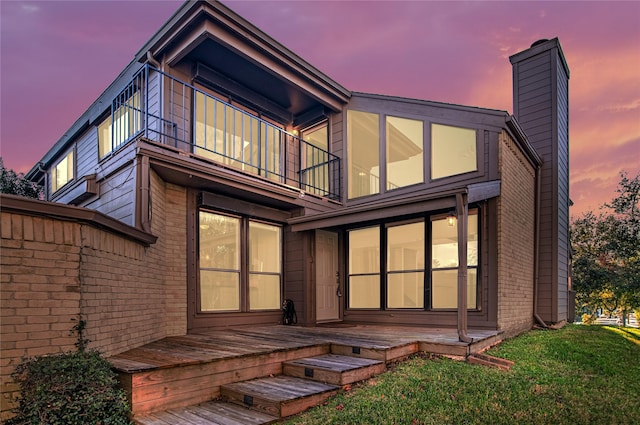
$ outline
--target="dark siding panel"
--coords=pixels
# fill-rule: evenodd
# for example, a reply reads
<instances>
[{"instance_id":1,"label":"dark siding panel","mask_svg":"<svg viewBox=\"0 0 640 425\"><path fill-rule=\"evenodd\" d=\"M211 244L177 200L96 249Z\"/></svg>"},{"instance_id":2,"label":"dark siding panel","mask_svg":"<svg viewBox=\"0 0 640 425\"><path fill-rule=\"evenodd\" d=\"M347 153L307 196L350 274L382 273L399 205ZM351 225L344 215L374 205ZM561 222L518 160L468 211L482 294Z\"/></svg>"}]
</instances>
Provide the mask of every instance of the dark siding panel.
<instances>
[{"instance_id":1,"label":"dark siding panel","mask_svg":"<svg viewBox=\"0 0 640 425\"><path fill-rule=\"evenodd\" d=\"M77 141L77 160L76 164L77 168L77 176L81 177L95 173L98 160L98 145L97 128L92 127L85 132L85 134Z\"/></svg>"}]
</instances>

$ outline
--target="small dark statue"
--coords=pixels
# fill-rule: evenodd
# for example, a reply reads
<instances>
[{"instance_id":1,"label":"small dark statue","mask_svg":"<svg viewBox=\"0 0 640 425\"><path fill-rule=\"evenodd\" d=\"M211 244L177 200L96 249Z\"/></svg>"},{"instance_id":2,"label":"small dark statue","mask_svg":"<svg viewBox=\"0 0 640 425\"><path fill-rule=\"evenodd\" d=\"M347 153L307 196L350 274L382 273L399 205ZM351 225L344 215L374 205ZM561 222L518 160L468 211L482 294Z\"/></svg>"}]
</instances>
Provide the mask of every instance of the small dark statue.
<instances>
[{"instance_id":1,"label":"small dark statue","mask_svg":"<svg viewBox=\"0 0 640 425\"><path fill-rule=\"evenodd\" d=\"M297 323L297 315L295 310L294 303L291 299L285 299L282 306L283 314L283 325L293 325Z\"/></svg>"}]
</instances>

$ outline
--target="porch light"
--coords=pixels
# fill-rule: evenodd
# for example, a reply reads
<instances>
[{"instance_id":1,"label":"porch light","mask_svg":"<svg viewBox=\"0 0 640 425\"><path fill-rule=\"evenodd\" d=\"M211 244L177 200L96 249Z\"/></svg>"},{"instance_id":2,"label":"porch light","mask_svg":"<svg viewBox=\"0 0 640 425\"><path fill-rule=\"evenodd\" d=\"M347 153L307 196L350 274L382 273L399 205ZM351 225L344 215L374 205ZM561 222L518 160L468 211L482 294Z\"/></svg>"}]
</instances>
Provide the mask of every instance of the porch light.
<instances>
[{"instance_id":1,"label":"porch light","mask_svg":"<svg viewBox=\"0 0 640 425\"><path fill-rule=\"evenodd\" d=\"M453 211L452 211L448 214L447 218L447 222L450 227L453 227L456 223L457 218L456 217Z\"/></svg>"}]
</instances>

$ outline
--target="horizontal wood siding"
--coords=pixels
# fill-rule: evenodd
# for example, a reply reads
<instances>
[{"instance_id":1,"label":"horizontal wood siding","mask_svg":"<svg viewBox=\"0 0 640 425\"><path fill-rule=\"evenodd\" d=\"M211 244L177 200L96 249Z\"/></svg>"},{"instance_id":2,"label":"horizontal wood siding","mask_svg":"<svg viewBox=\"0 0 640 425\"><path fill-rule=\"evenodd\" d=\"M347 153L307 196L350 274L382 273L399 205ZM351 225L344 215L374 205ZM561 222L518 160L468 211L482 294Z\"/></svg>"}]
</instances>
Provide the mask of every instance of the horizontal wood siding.
<instances>
[{"instance_id":1,"label":"horizontal wood siding","mask_svg":"<svg viewBox=\"0 0 640 425\"><path fill-rule=\"evenodd\" d=\"M286 226L284 234L285 246L284 281L284 286L283 299L293 299L299 324L305 324L310 313L309 304L316 300L308 296L309 287L311 287L311 283L307 277L307 259L308 252L305 248L305 239L307 239L304 232L291 232L290 226Z\"/></svg>"},{"instance_id":2,"label":"horizontal wood siding","mask_svg":"<svg viewBox=\"0 0 640 425\"><path fill-rule=\"evenodd\" d=\"M135 159L135 143L131 143L124 148L120 150L112 157L107 161L101 163L97 170L97 179L100 184L100 193L98 197L91 199L83 205L88 208L97 210L134 227L135 223L135 184L136 178Z\"/></svg>"},{"instance_id":3,"label":"horizontal wood siding","mask_svg":"<svg viewBox=\"0 0 640 425\"><path fill-rule=\"evenodd\" d=\"M567 319L567 293L569 261L568 257L569 243L568 237L569 215L568 85L568 78L557 40L547 41L546 47L534 46L529 54L523 52L514 59L514 103L515 113L531 144L543 160L541 176L539 268L538 313L544 321L557 322Z\"/></svg>"},{"instance_id":4,"label":"horizontal wood siding","mask_svg":"<svg viewBox=\"0 0 640 425\"><path fill-rule=\"evenodd\" d=\"M557 163L558 171L558 258L558 286L557 321L566 320L571 315L568 311L568 281L570 264L569 259L570 244L569 239L569 204L570 200L569 183L569 136L568 79L561 61L557 60L556 70L557 76L557 121L558 159Z\"/></svg>"},{"instance_id":5,"label":"horizontal wood siding","mask_svg":"<svg viewBox=\"0 0 640 425\"><path fill-rule=\"evenodd\" d=\"M77 176L82 177L95 173L98 160L98 135L97 126L101 123L96 121L96 127L91 127L78 139L76 147L77 158L76 162Z\"/></svg>"}]
</instances>

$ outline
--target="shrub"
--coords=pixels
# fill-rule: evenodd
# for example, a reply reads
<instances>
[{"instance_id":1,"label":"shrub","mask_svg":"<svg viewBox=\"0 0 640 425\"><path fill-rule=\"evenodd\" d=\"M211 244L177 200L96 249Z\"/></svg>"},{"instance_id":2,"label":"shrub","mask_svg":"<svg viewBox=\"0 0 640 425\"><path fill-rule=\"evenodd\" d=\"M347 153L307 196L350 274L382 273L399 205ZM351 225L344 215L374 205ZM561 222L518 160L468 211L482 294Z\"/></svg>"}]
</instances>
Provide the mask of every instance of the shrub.
<instances>
[{"instance_id":1,"label":"shrub","mask_svg":"<svg viewBox=\"0 0 640 425\"><path fill-rule=\"evenodd\" d=\"M79 351L27 359L17 366L12 376L14 380L20 387L20 397L18 406L14 411L17 415L8 421L7 425L25 425L29 424L66 425L112 425L131 424L129 417L130 411L124 390L117 387L118 381L108 362L96 351L83 351Z\"/></svg>"}]
</instances>

